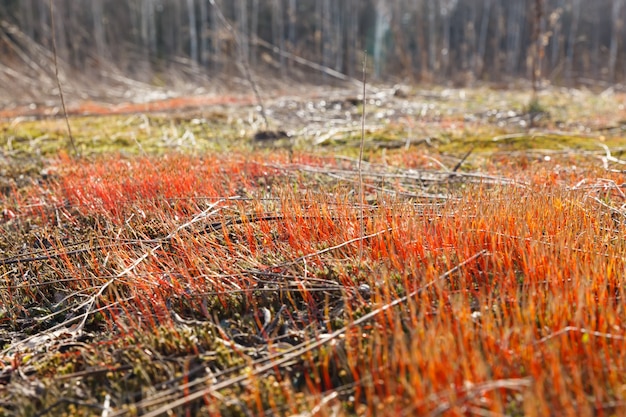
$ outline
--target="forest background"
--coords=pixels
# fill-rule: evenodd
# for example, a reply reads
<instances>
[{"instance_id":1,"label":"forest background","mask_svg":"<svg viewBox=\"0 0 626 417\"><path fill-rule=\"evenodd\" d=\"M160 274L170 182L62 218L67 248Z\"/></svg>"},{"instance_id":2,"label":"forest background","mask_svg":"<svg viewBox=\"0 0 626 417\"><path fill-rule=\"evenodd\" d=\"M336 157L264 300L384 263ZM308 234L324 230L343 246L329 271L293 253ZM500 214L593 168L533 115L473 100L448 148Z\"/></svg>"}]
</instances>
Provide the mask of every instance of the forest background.
<instances>
[{"instance_id":1,"label":"forest background","mask_svg":"<svg viewBox=\"0 0 626 417\"><path fill-rule=\"evenodd\" d=\"M626 77L626 33L624 26L626 11L623 0L360 0L87 0L83 1L55 0L52 8L49 0L5 0L0 3L0 88L10 97L23 97L25 91L35 90L37 95L56 88L52 58L52 26L64 84L84 95L106 95L114 90L95 91L94 85L109 86L121 83L128 87L135 81L157 86L178 87L222 81L237 73L241 59L257 74L319 83L359 77L364 51L370 56L371 76L379 81L441 83L463 86L479 81L507 83L514 79L530 79L538 74L545 80L554 84L603 86L623 82Z\"/></svg>"}]
</instances>

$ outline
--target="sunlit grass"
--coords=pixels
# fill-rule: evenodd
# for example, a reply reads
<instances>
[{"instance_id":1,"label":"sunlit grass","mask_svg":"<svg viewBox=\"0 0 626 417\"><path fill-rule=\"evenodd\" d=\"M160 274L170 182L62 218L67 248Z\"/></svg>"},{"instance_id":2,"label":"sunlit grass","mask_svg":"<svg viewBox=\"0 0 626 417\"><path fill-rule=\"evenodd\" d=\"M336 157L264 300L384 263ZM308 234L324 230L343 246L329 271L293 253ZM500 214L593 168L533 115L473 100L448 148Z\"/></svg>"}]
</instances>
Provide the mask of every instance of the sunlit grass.
<instances>
[{"instance_id":1,"label":"sunlit grass","mask_svg":"<svg viewBox=\"0 0 626 417\"><path fill-rule=\"evenodd\" d=\"M254 141L255 119L251 108L195 110L166 115L121 114L96 117L72 116L71 123L83 158L69 158L63 119L17 119L1 122L3 158L0 162L0 415L119 415L171 413L175 415L618 415L624 411L626 389L623 284L626 254L624 231L626 191L623 186L623 95L551 89L540 93L539 101L549 114L529 127L527 92L441 89L416 94L408 102L369 102L363 169L366 207L360 208L355 157L361 134L349 122L361 110L340 100L335 105L290 103L305 112L313 124L332 120L322 131L299 130L284 120L292 136L282 141ZM277 103L274 115L286 110Z\"/></svg>"},{"instance_id":2,"label":"sunlit grass","mask_svg":"<svg viewBox=\"0 0 626 417\"><path fill-rule=\"evenodd\" d=\"M89 161L57 158L49 180L12 190L2 197L4 212L1 246L5 249L0 290L3 335L18 331L19 338L2 337L2 381L7 388L0 411L24 415L48 407L48 415L98 413L108 395L112 414L133 409L144 414L153 410L230 415L293 414L315 410L322 415L400 415L496 413L514 415L589 415L619 413L624 402L626 335L624 331L623 282L625 258L622 174L605 170L597 157L556 156L524 162L506 153L481 166L498 173L500 181L448 182L445 178L420 186L425 195L436 189L437 198L408 197L391 192L397 185L419 195L406 178L382 181L366 174L369 204L365 209L364 257L359 259L360 210L349 172L356 173L350 160L276 152L130 158L106 156ZM387 164L367 166L368 171L410 174L406 167L434 172L433 155L398 153L371 157ZM46 390L35 398L25 388L30 382L13 378L18 368ZM383 307L409 294L408 300L389 308ZM80 403L57 400L83 398Z\"/></svg>"}]
</instances>

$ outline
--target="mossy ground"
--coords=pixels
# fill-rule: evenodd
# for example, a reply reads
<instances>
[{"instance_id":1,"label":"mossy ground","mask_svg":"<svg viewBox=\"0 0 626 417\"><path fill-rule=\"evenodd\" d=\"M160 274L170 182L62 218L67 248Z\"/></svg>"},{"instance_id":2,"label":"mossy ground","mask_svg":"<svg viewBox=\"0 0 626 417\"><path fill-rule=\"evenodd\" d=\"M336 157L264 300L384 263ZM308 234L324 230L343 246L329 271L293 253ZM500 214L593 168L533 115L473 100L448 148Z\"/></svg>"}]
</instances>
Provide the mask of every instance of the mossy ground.
<instances>
[{"instance_id":1,"label":"mossy ground","mask_svg":"<svg viewBox=\"0 0 626 417\"><path fill-rule=\"evenodd\" d=\"M623 201L624 95L550 89L540 94L541 118L529 110L530 94L515 91L415 89L404 99L382 88L366 107L363 208L360 199L356 157L361 139L359 102L339 97L273 100L267 103L273 129L287 130L288 138L259 141L253 135L263 127L253 108L239 105L212 110L199 108L165 113L70 117L78 157L72 153L63 119L14 119L0 122L1 237L0 247L0 415L262 415L356 415L443 414L576 415L621 414L626 397L624 371L626 313L623 304L625 258Z\"/></svg>"}]
</instances>

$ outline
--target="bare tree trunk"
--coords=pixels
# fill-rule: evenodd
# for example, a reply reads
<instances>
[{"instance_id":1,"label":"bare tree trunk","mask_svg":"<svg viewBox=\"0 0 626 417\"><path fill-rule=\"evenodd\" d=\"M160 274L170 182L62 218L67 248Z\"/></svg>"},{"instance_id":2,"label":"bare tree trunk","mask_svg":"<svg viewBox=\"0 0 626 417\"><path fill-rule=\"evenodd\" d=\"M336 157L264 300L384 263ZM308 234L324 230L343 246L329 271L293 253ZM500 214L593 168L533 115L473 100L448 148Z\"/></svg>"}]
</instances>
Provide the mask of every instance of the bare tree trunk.
<instances>
[{"instance_id":1,"label":"bare tree trunk","mask_svg":"<svg viewBox=\"0 0 626 417\"><path fill-rule=\"evenodd\" d=\"M40 0L38 1L39 11L39 29L40 31L39 36L39 40L46 49L51 49L51 45L50 26L51 18L48 6L45 1Z\"/></svg>"},{"instance_id":2,"label":"bare tree trunk","mask_svg":"<svg viewBox=\"0 0 626 417\"><path fill-rule=\"evenodd\" d=\"M384 40L390 28L392 12L388 3L386 0L377 0L375 4L376 16L375 30L373 51L374 67L374 76L378 79L382 73L382 63L385 58L386 49Z\"/></svg>"},{"instance_id":3,"label":"bare tree trunk","mask_svg":"<svg viewBox=\"0 0 626 417\"><path fill-rule=\"evenodd\" d=\"M157 31L154 0L142 0L141 21L141 35L143 42L144 57L146 68L144 71L150 74L153 69L153 60L157 55Z\"/></svg>"},{"instance_id":4,"label":"bare tree trunk","mask_svg":"<svg viewBox=\"0 0 626 417\"><path fill-rule=\"evenodd\" d=\"M562 27L561 17L563 10L563 0L558 0L549 18L549 25L552 32L551 43L552 41L550 56L550 64L553 70L560 64L561 44L563 42Z\"/></svg>"},{"instance_id":5,"label":"bare tree trunk","mask_svg":"<svg viewBox=\"0 0 626 417\"><path fill-rule=\"evenodd\" d=\"M605 18L605 13L594 6L587 16L592 24L592 28L590 31L589 52L590 58L590 75L595 79L600 79L601 73L601 69L607 68L604 64L606 60L601 60L602 38L602 32L604 27L601 23Z\"/></svg>"},{"instance_id":6,"label":"bare tree trunk","mask_svg":"<svg viewBox=\"0 0 626 417\"><path fill-rule=\"evenodd\" d=\"M67 12L67 9L65 4L61 2L55 2L56 4L54 8L53 7L54 16L51 16L51 19L54 19L55 29L55 34L57 49L57 54L59 58L68 63L68 45L66 33L66 27L65 16Z\"/></svg>"},{"instance_id":7,"label":"bare tree trunk","mask_svg":"<svg viewBox=\"0 0 626 417\"><path fill-rule=\"evenodd\" d=\"M157 57L162 58L179 55L177 35L178 28L182 26L180 24L179 7L178 2L174 0L167 0L163 1L157 0L153 0L154 4L154 19L159 41L158 44Z\"/></svg>"},{"instance_id":8,"label":"bare tree trunk","mask_svg":"<svg viewBox=\"0 0 626 417\"><path fill-rule=\"evenodd\" d=\"M511 2L508 15L507 24L508 28L507 41L507 63L506 67L508 75L512 75L517 72L519 62L521 46L521 41L523 25L525 18L526 0L516 0L515 2Z\"/></svg>"},{"instance_id":9,"label":"bare tree trunk","mask_svg":"<svg viewBox=\"0 0 626 417\"><path fill-rule=\"evenodd\" d=\"M221 22L219 18L219 8L221 8L221 0L209 0L212 2L214 1L214 7L211 7L210 17L211 29L211 33L213 56L213 68L215 72L219 72L222 67L223 58L222 45L221 38L222 26Z\"/></svg>"},{"instance_id":10,"label":"bare tree trunk","mask_svg":"<svg viewBox=\"0 0 626 417\"><path fill-rule=\"evenodd\" d=\"M435 0L429 0L428 5L428 46L429 68L431 72L435 72L438 68L438 63L436 51L436 14L435 9L436 5Z\"/></svg>"},{"instance_id":11,"label":"bare tree trunk","mask_svg":"<svg viewBox=\"0 0 626 417\"><path fill-rule=\"evenodd\" d=\"M581 0L573 0L572 9L572 20L569 33L568 40L566 59L566 79L571 82L573 74L573 69L574 53L577 34L580 16Z\"/></svg>"},{"instance_id":12,"label":"bare tree trunk","mask_svg":"<svg viewBox=\"0 0 626 417\"><path fill-rule=\"evenodd\" d=\"M470 10L468 18L466 22L464 22L465 46L465 52L463 56L462 68L465 73L466 77L473 76L473 69L475 68L477 41L477 34L476 30L477 26L477 17L478 15L476 3L472 2L468 6Z\"/></svg>"},{"instance_id":13,"label":"bare tree trunk","mask_svg":"<svg viewBox=\"0 0 626 417\"><path fill-rule=\"evenodd\" d=\"M238 46L241 48L241 54L248 63L250 56L249 39L250 41L248 26L248 21L247 0L236 0L234 4L235 8L236 29L239 33L241 43L242 44Z\"/></svg>"},{"instance_id":14,"label":"bare tree trunk","mask_svg":"<svg viewBox=\"0 0 626 417\"><path fill-rule=\"evenodd\" d=\"M171 0L173 1L166 2L163 11L159 14L161 26L161 31L164 32L168 51L164 52L164 56L180 56L184 55L183 46L183 42L181 41L180 30L183 26L182 22L181 5L179 0ZM165 10L169 10L170 12L166 14Z\"/></svg>"},{"instance_id":15,"label":"bare tree trunk","mask_svg":"<svg viewBox=\"0 0 626 417\"><path fill-rule=\"evenodd\" d=\"M147 62L150 63L152 57L156 55L157 49L157 36L155 16L154 0L142 0L142 13L141 11L142 19L141 30L144 48Z\"/></svg>"},{"instance_id":16,"label":"bare tree trunk","mask_svg":"<svg viewBox=\"0 0 626 417\"><path fill-rule=\"evenodd\" d=\"M333 19L332 23L333 37L333 52L335 56L334 62L334 69L341 72L343 64L343 46L344 48L343 39L343 34L342 29L344 26L343 18L343 14L341 8L341 2L335 1L331 4L333 4L333 10L332 15Z\"/></svg>"},{"instance_id":17,"label":"bare tree trunk","mask_svg":"<svg viewBox=\"0 0 626 417\"><path fill-rule=\"evenodd\" d=\"M397 71L405 77L412 77L412 63L411 56L414 51L411 51L407 42L407 29L403 23L404 15L409 13L407 5L403 5L401 1L395 2L391 13L392 17L390 20L390 29L393 34L394 44L394 53L401 66Z\"/></svg>"},{"instance_id":18,"label":"bare tree trunk","mask_svg":"<svg viewBox=\"0 0 626 417\"><path fill-rule=\"evenodd\" d=\"M541 79L541 61L543 54L542 24L543 16L543 0L535 0L534 3L533 28L530 51L532 63L531 68L532 73L531 75L533 90L533 100L537 100L537 93Z\"/></svg>"},{"instance_id":19,"label":"bare tree trunk","mask_svg":"<svg viewBox=\"0 0 626 417\"><path fill-rule=\"evenodd\" d=\"M315 1L314 6L315 24L313 34L314 51L311 57L312 61L320 62L322 61L323 53L323 49L322 34L324 29L322 7L322 1L321 0Z\"/></svg>"},{"instance_id":20,"label":"bare tree trunk","mask_svg":"<svg viewBox=\"0 0 626 417\"><path fill-rule=\"evenodd\" d=\"M81 5L75 2L65 3L66 13L63 28L66 33L66 39L68 51L68 59L71 64L71 67L81 70L84 62L84 56L81 56L81 36L79 36L81 24L77 15L77 9Z\"/></svg>"},{"instance_id":21,"label":"bare tree trunk","mask_svg":"<svg viewBox=\"0 0 626 417\"><path fill-rule=\"evenodd\" d=\"M207 0L199 0L200 25L199 26L200 33L199 34L200 45L199 56L200 63L203 68L207 67L210 51L209 52L208 31L208 17Z\"/></svg>"},{"instance_id":22,"label":"bare tree trunk","mask_svg":"<svg viewBox=\"0 0 626 417\"><path fill-rule=\"evenodd\" d=\"M35 39L34 14L34 6L32 0L21 0L20 3L21 29L30 39Z\"/></svg>"},{"instance_id":23,"label":"bare tree trunk","mask_svg":"<svg viewBox=\"0 0 626 417\"><path fill-rule=\"evenodd\" d=\"M359 26L358 23L358 8L359 0L345 0L347 1L346 30L346 57L345 70L349 77L353 77L355 73L356 63L356 53L358 49L357 42Z\"/></svg>"},{"instance_id":24,"label":"bare tree trunk","mask_svg":"<svg viewBox=\"0 0 626 417\"><path fill-rule=\"evenodd\" d=\"M252 0L252 10L250 30L250 35L254 38L260 35L258 31L259 25L259 15L260 11L259 0ZM258 47L256 42L253 42L251 46L250 57L250 62L252 67L255 67L257 63Z\"/></svg>"},{"instance_id":25,"label":"bare tree trunk","mask_svg":"<svg viewBox=\"0 0 626 417\"><path fill-rule=\"evenodd\" d=\"M609 51L609 61L608 65L609 75L609 81L614 82L615 80L615 70L617 59L618 46L623 22L620 17L623 3L623 0L613 0L612 9L612 30Z\"/></svg>"},{"instance_id":26,"label":"bare tree trunk","mask_svg":"<svg viewBox=\"0 0 626 417\"><path fill-rule=\"evenodd\" d=\"M96 45L96 52L99 59L106 59L106 43L104 27L103 22L104 21L103 6L102 0L91 0L92 9L93 29L95 47Z\"/></svg>"},{"instance_id":27,"label":"bare tree trunk","mask_svg":"<svg viewBox=\"0 0 626 417\"><path fill-rule=\"evenodd\" d=\"M474 72L476 77L480 77L483 71L484 65L486 61L486 55L485 57L487 42L487 37L490 18L491 12L492 0L483 0L483 11L481 19L480 30L478 39L477 52L477 58L475 62Z\"/></svg>"},{"instance_id":28,"label":"bare tree trunk","mask_svg":"<svg viewBox=\"0 0 626 417\"><path fill-rule=\"evenodd\" d=\"M506 39L507 33L506 28L505 9L500 1L495 1L492 8L493 10L492 15L495 23L494 28L494 35L490 40L491 48L487 48L492 52L492 65L489 66L489 75L491 80L501 80L501 76L502 68L506 61L506 49L502 50L502 45L506 44ZM485 73L483 68L483 74Z\"/></svg>"},{"instance_id":29,"label":"bare tree trunk","mask_svg":"<svg viewBox=\"0 0 626 417\"><path fill-rule=\"evenodd\" d=\"M296 33L297 11L297 7L296 0L287 0L287 41L288 39L287 47L290 53L295 53L295 49L297 44ZM289 63L290 69L293 65L293 60L289 58Z\"/></svg>"},{"instance_id":30,"label":"bare tree trunk","mask_svg":"<svg viewBox=\"0 0 626 417\"><path fill-rule=\"evenodd\" d=\"M189 31L189 35L190 57L193 63L195 64L199 62L198 44L196 24L196 17L194 0L186 0L188 16Z\"/></svg>"},{"instance_id":31,"label":"bare tree trunk","mask_svg":"<svg viewBox=\"0 0 626 417\"><path fill-rule=\"evenodd\" d=\"M417 28L415 42L419 57L418 67L420 80L426 80L428 73L428 51L426 39L426 34L427 20L421 16L428 14L426 13L422 13L427 4L424 2L421 8L416 9Z\"/></svg>"},{"instance_id":32,"label":"bare tree trunk","mask_svg":"<svg viewBox=\"0 0 626 417\"><path fill-rule=\"evenodd\" d=\"M331 18L331 7L330 5L332 0L321 0L322 7L321 14L322 17L321 22L322 54L322 62L324 66L329 67L331 66L332 59L331 30L330 26Z\"/></svg>"},{"instance_id":33,"label":"bare tree trunk","mask_svg":"<svg viewBox=\"0 0 626 417\"><path fill-rule=\"evenodd\" d=\"M278 56L280 68L280 76L285 77L285 63L284 52L285 48L284 39L284 19L282 6L281 4L281 0L272 0L272 31L273 43L278 49Z\"/></svg>"},{"instance_id":34,"label":"bare tree trunk","mask_svg":"<svg viewBox=\"0 0 626 417\"><path fill-rule=\"evenodd\" d=\"M442 40L441 55L442 73L446 76L448 75L448 71L450 59L451 46L450 45L450 30L451 32L450 18L452 11L452 5L453 1L449 0L440 0L440 13L442 21Z\"/></svg>"}]
</instances>

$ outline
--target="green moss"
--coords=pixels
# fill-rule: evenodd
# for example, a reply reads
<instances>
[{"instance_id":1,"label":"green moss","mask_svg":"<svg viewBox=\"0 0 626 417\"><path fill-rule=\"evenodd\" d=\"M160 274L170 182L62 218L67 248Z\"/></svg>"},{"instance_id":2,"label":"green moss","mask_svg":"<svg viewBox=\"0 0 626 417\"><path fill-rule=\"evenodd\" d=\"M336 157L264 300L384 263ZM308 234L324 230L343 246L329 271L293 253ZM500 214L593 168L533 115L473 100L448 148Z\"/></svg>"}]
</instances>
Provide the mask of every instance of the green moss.
<instances>
[{"instance_id":1,"label":"green moss","mask_svg":"<svg viewBox=\"0 0 626 417\"><path fill-rule=\"evenodd\" d=\"M169 149L193 152L205 150L223 150L248 146L245 141L240 140L240 130L219 114L214 118L209 116L204 118L136 115L103 116L99 117L90 116L72 117L70 121L74 142L82 155L118 152L126 154L160 154ZM50 156L62 151L71 152L71 147L64 119L41 119L39 120L24 120L16 122L0 122L0 147L7 153L12 155L21 154Z\"/></svg>"}]
</instances>

